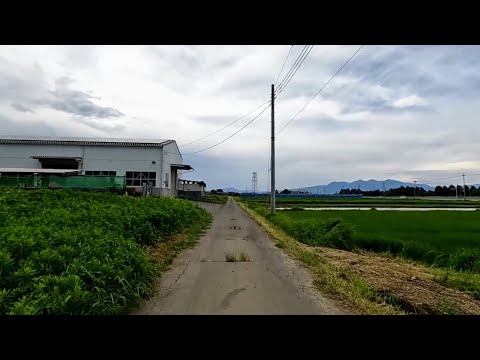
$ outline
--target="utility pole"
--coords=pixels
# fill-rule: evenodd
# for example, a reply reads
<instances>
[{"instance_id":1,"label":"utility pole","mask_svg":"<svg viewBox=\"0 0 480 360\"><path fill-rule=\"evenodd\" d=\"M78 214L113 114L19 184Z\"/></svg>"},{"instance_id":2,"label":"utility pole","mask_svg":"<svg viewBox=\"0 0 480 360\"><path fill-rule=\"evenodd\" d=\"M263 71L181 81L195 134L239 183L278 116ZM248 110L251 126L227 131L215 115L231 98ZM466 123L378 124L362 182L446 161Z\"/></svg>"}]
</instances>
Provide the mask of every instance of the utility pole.
<instances>
[{"instance_id":1,"label":"utility pole","mask_svg":"<svg viewBox=\"0 0 480 360\"><path fill-rule=\"evenodd\" d=\"M414 184L414 199L416 199L416 184L417 180L413 180Z\"/></svg>"},{"instance_id":2,"label":"utility pole","mask_svg":"<svg viewBox=\"0 0 480 360\"><path fill-rule=\"evenodd\" d=\"M464 196L464 200L466 200L466 194L465 179L465 174L462 174L463 180L463 184Z\"/></svg>"},{"instance_id":3,"label":"utility pole","mask_svg":"<svg viewBox=\"0 0 480 360\"><path fill-rule=\"evenodd\" d=\"M275 132L274 119L274 83L271 86L271 214L275 214L275 206L276 208L275 199L275 135L274 130Z\"/></svg>"},{"instance_id":4,"label":"utility pole","mask_svg":"<svg viewBox=\"0 0 480 360\"><path fill-rule=\"evenodd\" d=\"M456 184L455 191L456 189L456 200L458 200L458 186L460 185Z\"/></svg>"}]
</instances>

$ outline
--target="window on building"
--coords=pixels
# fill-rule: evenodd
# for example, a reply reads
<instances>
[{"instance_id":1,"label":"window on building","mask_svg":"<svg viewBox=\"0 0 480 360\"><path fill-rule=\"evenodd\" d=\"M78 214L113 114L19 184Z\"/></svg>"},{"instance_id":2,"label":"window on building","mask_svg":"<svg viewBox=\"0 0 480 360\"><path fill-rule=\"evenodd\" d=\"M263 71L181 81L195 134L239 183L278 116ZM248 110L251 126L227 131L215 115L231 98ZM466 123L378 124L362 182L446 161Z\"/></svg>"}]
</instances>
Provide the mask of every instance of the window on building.
<instances>
[{"instance_id":1,"label":"window on building","mask_svg":"<svg viewBox=\"0 0 480 360\"><path fill-rule=\"evenodd\" d=\"M85 175L90 176L116 176L116 171L85 171Z\"/></svg>"},{"instance_id":2,"label":"window on building","mask_svg":"<svg viewBox=\"0 0 480 360\"><path fill-rule=\"evenodd\" d=\"M169 173L165 173L165 187L169 188L167 187L169 187L168 174Z\"/></svg>"},{"instance_id":3,"label":"window on building","mask_svg":"<svg viewBox=\"0 0 480 360\"><path fill-rule=\"evenodd\" d=\"M156 186L156 172L141 172L127 171L125 177L127 187L128 186L142 186L143 183L149 183L153 186Z\"/></svg>"}]
</instances>

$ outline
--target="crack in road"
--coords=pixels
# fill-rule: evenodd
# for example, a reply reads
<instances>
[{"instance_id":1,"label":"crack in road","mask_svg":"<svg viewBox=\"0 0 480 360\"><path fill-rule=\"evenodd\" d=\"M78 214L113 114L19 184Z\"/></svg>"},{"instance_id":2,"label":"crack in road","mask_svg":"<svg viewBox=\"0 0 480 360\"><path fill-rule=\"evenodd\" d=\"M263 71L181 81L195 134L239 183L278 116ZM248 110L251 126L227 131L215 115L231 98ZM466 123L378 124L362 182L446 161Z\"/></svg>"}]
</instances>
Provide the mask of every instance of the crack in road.
<instances>
[{"instance_id":1,"label":"crack in road","mask_svg":"<svg viewBox=\"0 0 480 360\"><path fill-rule=\"evenodd\" d=\"M239 288L232 291L227 294L223 300L220 305L221 308L226 309L230 307L231 305L231 300L237 295L243 291L247 290L246 289L244 286L243 288Z\"/></svg>"}]
</instances>

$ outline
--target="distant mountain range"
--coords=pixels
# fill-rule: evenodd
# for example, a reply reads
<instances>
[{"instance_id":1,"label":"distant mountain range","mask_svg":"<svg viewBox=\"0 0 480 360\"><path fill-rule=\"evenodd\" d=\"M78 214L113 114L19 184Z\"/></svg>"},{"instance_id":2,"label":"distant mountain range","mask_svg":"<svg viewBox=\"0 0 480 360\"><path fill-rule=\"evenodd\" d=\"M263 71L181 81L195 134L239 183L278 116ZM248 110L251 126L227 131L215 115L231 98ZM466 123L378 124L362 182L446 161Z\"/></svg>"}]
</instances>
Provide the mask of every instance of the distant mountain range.
<instances>
[{"instance_id":1,"label":"distant mountain range","mask_svg":"<svg viewBox=\"0 0 480 360\"><path fill-rule=\"evenodd\" d=\"M352 182L332 182L327 185L318 185L294 189L301 191L308 191L314 194L333 194L338 193L343 189L356 189L360 188L362 190L369 191L378 190L382 191L384 189L386 191L393 188L398 188L402 186L406 187L409 186L413 187L415 185L412 183L403 182L391 179L383 180L377 180L371 179L369 180L359 180ZM223 192L232 192L243 193L246 191L231 187L223 188ZM432 191L436 188L429 185L417 183L416 186L422 188L427 191L432 190ZM475 188L479 188L480 184L475 184ZM265 191L257 191L260 193L265 193ZM278 189L279 192L284 189Z\"/></svg>"},{"instance_id":2,"label":"distant mountain range","mask_svg":"<svg viewBox=\"0 0 480 360\"><path fill-rule=\"evenodd\" d=\"M339 193L343 189L358 189L366 191L382 190L384 189L386 191L393 188L398 188L402 186L406 187L409 186L413 187L415 185L412 183L408 183L390 179L384 180L377 180L371 179L366 181L364 180L359 180L352 182L332 182L327 185L318 185L309 187L299 188L295 190L306 191L315 194L332 194ZM417 183L416 186L421 187L425 190L434 190L434 187L424 184Z\"/></svg>"}]
</instances>

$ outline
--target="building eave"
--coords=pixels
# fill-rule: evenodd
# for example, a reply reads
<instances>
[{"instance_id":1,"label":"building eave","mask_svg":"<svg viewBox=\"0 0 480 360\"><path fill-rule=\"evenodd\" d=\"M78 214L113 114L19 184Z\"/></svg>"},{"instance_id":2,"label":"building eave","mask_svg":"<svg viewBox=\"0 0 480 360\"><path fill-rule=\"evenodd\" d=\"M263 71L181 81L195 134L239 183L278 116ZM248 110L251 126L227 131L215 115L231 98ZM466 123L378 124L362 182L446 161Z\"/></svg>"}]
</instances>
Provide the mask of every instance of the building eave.
<instances>
[{"instance_id":1,"label":"building eave","mask_svg":"<svg viewBox=\"0 0 480 360\"><path fill-rule=\"evenodd\" d=\"M5 137L0 138L0 144L18 144L41 145L79 145L102 146L141 147L156 147L160 148L175 142L174 140L127 139L87 138L52 138L40 137L36 138L32 137Z\"/></svg>"}]
</instances>

